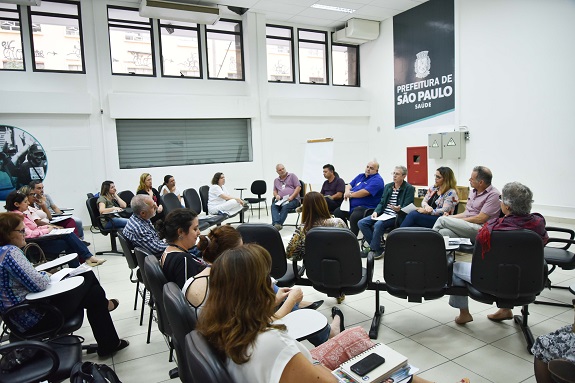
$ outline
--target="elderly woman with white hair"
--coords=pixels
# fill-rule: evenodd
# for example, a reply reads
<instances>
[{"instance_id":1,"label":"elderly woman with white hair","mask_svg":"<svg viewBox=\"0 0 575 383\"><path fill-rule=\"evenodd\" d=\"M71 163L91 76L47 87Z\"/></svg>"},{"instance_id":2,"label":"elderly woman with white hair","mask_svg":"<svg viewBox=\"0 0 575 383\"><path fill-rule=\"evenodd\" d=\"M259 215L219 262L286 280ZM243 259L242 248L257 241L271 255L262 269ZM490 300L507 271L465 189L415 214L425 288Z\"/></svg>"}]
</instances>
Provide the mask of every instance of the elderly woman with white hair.
<instances>
[{"instance_id":1,"label":"elderly woman with white hair","mask_svg":"<svg viewBox=\"0 0 575 383\"><path fill-rule=\"evenodd\" d=\"M528 187L518 182L512 182L507 184L503 187L500 199L501 210L504 216L500 218L494 218L485 223L478 233L476 240L482 247L483 252L488 252L490 248L490 239L492 231L505 231L527 229L535 232L542 238L544 245L549 238L545 229L545 219L539 213L530 213L533 200L533 194ZM460 314L455 319L455 323L462 325L473 320L468 308L468 296L451 296L449 302L451 306L460 309ZM471 263L465 262L458 262L454 264L453 273L453 285L458 286L464 286L466 282L471 283ZM511 309L500 308L496 313L486 316L493 321L500 321L513 319L513 314Z\"/></svg>"}]
</instances>

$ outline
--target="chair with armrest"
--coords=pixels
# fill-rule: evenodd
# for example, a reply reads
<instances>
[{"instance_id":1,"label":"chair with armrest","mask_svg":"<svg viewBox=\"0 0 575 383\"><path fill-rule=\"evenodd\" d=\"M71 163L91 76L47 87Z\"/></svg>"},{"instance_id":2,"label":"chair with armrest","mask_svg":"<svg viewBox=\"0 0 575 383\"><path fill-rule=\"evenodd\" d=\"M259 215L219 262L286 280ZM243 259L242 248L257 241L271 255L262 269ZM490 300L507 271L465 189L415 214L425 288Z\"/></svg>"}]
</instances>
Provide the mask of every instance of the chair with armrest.
<instances>
[{"instance_id":1,"label":"chair with armrest","mask_svg":"<svg viewBox=\"0 0 575 383\"><path fill-rule=\"evenodd\" d=\"M171 211L172 211L179 208L182 208L182 206L178 196L173 193L167 193L161 197L163 206L164 206L164 213L166 217Z\"/></svg>"},{"instance_id":2,"label":"chair with armrest","mask_svg":"<svg viewBox=\"0 0 575 383\"><path fill-rule=\"evenodd\" d=\"M186 357L191 365L192 378L192 382L213 383L235 383L226 370L223 362L205 338L195 330L186 335L185 342Z\"/></svg>"},{"instance_id":3,"label":"chair with armrest","mask_svg":"<svg viewBox=\"0 0 575 383\"><path fill-rule=\"evenodd\" d=\"M190 188L183 191L183 196L185 204L187 208L191 209L198 214L198 218L200 226L200 230L202 231L210 227L215 225L219 225L226 217L218 215L210 217L206 216L201 216L202 208L202 203L200 197L195 189Z\"/></svg>"},{"instance_id":4,"label":"chair with armrest","mask_svg":"<svg viewBox=\"0 0 575 383\"><path fill-rule=\"evenodd\" d=\"M295 213L299 214L298 215L296 219L296 223L294 224L285 224L282 226L298 226L301 213L297 211L297 208L296 208L288 210L288 214ZM298 181L300 181L300 185L301 187L299 195L300 199L300 202L303 202L303 199L306 193L306 187L305 183L301 180ZM271 200L274 202L275 204L275 200Z\"/></svg>"},{"instance_id":5,"label":"chair with armrest","mask_svg":"<svg viewBox=\"0 0 575 383\"><path fill-rule=\"evenodd\" d=\"M92 233L99 233L105 236L110 234L111 246L111 251L102 251L96 252L96 255L100 255L108 253L123 255L123 252L118 251L116 242L117 232L121 229L116 229L112 224L112 228L106 229L100 220L100 215L97 203L97 198L93 197L86 200L86 204L90 217L92 225L90 229Z\"/></svg>"},{"instance_id":6,"label":"chair with armrest","mask_svg":"<svg viewBox=\"0 0 575 383\"><path fill-rule=\"evenodd\" d=\"M141 296L143 301L145 301L145 288L140 289L140 282L143 286L143 283L140 269L139 269L137 260L134 252L134 248L130 242L124 237L123 233L119 231L117 234L122 249L127 262L130 269L130 281L136 284L135 298L134 303L134 311L137 307L138 296ZM142 321L142 317L141 315L140 321ZM142 313L143 316L143 310Z\"/></svg>"},{"instance_id":7,"label":"chair with armrest","mask_svg":"<svg viewBox=\"0 0 575 383\"><path fill-rule=\"evenodd\" d=\"M541 237L533 231L527 230L514 230L510 231L492 231L490 240L491 246L489 251L482 255L482 246L477 242L473 254L471 270L471 284L467 284L469 298L488 304L496 303L497 307L511 309L516 306L523 306L521 311L522 315L515 315L514 320L521 328L527 343L527 349L530 353L534 340L528 325L528 305L534 301L544 288L547 277L547 268L544 257L543 243Z\"/></svg>"},{"instance_id":8,"label":"chair with armrest","mask_svg":"<svg viewBox=\"0 0 575 383\"><path fill-rule=\"evenodd\" d=\"M266 197L264 196L267 191L267 183L263 180L256 180L252 182L250 190L252 194L257 195L257 197L249 197L244 199L250 204L252 214L253 216L253 205L257 203L258 205L258 219L262 218L261 217L261 202L265 203L266 214L269 216L267 201Z\"/></svg>"},{"instance_id":9,"label":"chair with armrest","mask_svg":"<svg viewBox=\"0 0 575 383\"><path fill-rule=\"evenodd\" d=\"M280 233L271 224L257 223L246 223L236 227L242 237L243 243L256 243L265 248L270 254L272 258L272 265L271 276L277 280L277 286L282 287L289 287L293 286L298 278L300 278L304 270L297 265L297 261L291 264L287 262L285 250Z\"/></svg>"},{"instance_id":10,"label":"chair with armrest","mask_svg":"<svg viewBox=\"0 0 575 383\"><path fill-rule=\"evenodd\" d=\"M128 207L130 206L132 198L134 197L134 193L130 190L125 190L119 193L118 192L119 197L126 203Z\"/></svg>"},{"instance_id":11,"label":"chair with armrest","mask_svg":"<svg viewBox=\"0 0 575 383\"><path fill-rule=\"evenodd\" d=\"M169 282L163 286L164 303L166 314L171 326L173 333L172 339L176 353L179 376L182 382L192 382L192 377L191 366L185 355L185 336L190 332L196 328L196 314L186 299L180 288L173 282Z\"/></svg>"},{"instance_id":12,"label":"chair with armrest","mask_svg":"<svg viewBox=\"0 0 575 383\"><path fill-rule=\"evenodd\" d=\"M553 232L558 233L563 233L565 237L550 237L549 240L544 248L544 255L546 263L552 267L548 272L549 275L558 267L564 270L571 270L575 269L575 253L569 250L570 246L575 244L575 231L566 228L552 227L547 226L546 229L548 234ZM548 305L563 307L572 307L572 304L536 300L534 303ZM569 289L569 286L564 286L552 285L549 279L547 288ZM561 247L549 246L552 243L564 244Z\"/></svg>"}]
</instances>

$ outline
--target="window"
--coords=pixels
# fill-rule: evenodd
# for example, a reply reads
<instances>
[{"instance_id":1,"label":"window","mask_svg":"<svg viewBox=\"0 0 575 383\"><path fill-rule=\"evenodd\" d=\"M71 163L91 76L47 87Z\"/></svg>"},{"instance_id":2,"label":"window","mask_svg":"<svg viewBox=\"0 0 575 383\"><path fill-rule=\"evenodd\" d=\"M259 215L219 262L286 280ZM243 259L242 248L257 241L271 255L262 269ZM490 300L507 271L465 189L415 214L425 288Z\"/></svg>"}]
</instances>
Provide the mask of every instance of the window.
<instances>
[{"instance_id":1,"label":"window","mask_svg":"<svg viewBox=\"0 0 575 383\"><path fill-rule=\"evenodd\" d=\"M16 5L0 4L0 40L2 48L2 53L0 65L0 70L23 70L25 69L22 51L22 40L20 16L18 7Z\"/></svg>"},{"instance_id":2,"label":"window","mask_svg":"<svg viewBox=\"0 0 575 383\"><path fill-rule=\"evenodd\" d=\"M32 53L34 71L43 71L77 73L85 73L85 69L81 20L80 3L75 1L59 0L43 0L40 6L34 6L29 8L30 33L32 37Z\"/></svg>"},{"instance_id":3,"label":"window","mask_svg":"<svg viewBox=\"0 0 575 383\"><path fill-rule=\"evenodd\" d=\"M199 25L192 23L159 20L162 75L168 77L184 77L201 78L202 76L199 36Z\"/></svg>"},{"instance_id":4,"label":"window","mask_svg":"<svg viewBox=\"0 0 575 383\"><path fill-rule=\"evenodd\" d=\"M214 25L210 25L206 26L207 57L208 73L208 79L244 80L242 30L242 23L239 21L221 19Z\"/></svg>"},{"instance_id":5,"label":"window","mask_svg":"<svg viewBox=\"0 0 575 383\"><path fill-rule=\"evenodd\" d=\"M268 82L288 82L292 83L295 81L293 71L294 64L293 45L293 29L289 27L269 25L266 28L267 63Z\"/></svg>"},{"instance_id":6,"label":"window","mask_svg":"<svg viewBox=\"0 0 575 383\"><path fill-rule=\"evenodd\" d=\"M147 168L165 166L178 166L217 163L252 162L251 128L249 119L206 119L184 120L137 120L117 119L116 124L120 169Z\"/></svg>"},{"instance_id":7,"label":"window","mask_svg":"<svg viewBox=\"0 0 575 383\"><path fill-rule=\"evenodd\" d=\"M155 66L151 19L140 17L137 9L112 6L108 6L107 10L108 14L108 25L110 45L110 51L112 74L117 75L130 75L155 76Z\"/></svg>"},{"instance_id":8,"label":"window","mask_svg":"<svg viewBox=\"0 0 575 383\"><path fill-rule=\"evenodd\" d=\"M337 44L332 44L332 81L333 85L359 86L359 47L357 46Z\"/></svg>"},{"instance_id":9,"label":"window","mask_svg":"<svg viewBox=\"0 0 575 383\"><path fill-rule=\"evenodd\" d=\"M327 32L298 29L299 64L299 75L300 83L328 84L327 77Z\"/></svg>"}]
</instances>

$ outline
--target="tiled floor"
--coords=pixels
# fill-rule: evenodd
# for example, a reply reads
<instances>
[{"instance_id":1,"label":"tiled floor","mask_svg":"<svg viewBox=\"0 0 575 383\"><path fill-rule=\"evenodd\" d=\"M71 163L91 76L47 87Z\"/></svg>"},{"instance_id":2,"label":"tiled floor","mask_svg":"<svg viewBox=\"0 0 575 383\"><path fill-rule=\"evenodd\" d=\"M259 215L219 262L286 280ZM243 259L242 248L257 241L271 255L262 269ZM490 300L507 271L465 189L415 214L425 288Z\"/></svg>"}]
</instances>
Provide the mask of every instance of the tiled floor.
<instances>
[{"instance_id":1,"label":"tiled floor","mask_svg":"<svg viewBox=\"0 0 575 383\"><path fill-rule=\"evenodd\" d=\"M496 323L487 320L486 314L496 311L494 307L470 300L470 308L475 320L463 327L452 322L458 311L448 306L448 297L416 304L381 293L381 303L386 307L381 322L378 341L383 342L407 356L412 364L420 369L419 375L434 382L454 383L465 377L469 377L472 383L487 382L536 382L533 375L532 356L526 351L526 344L520 329L511 321ZM123 256L105 255L107 263L94 269L110 298L118 298L122 304L112 314L119 335L130 341L130 347L109 358L100 358L91 355L84 358L113 366L123 382L176 382L169 379L168 372L176 364L168 362L168 347L154 322L150 345L146 343L147 323L139 327L139 301L137 311L133 311L135 286L129 280L129 269ZM535 336L550 332L573 321L573 309L539 305L530 305L529 323ZM375 306L373 290L347 297L340 307L344 314L346 327L357 325L369 329ZM329 317L331 307L337 304L335 298L329 298L309 287L303 287L306 301L322 299L326 301L319 311ZM550 276L554 283L567 286L575 283L575 272L557 270ZM573 298L568 290L544 290L542 297L568 303ZM92 242L92 249L103 250L111 248L109 238L98 234L92 235L88 233L86 240ZM376 260L375 278L383 279L383 260ZM87 320L79 334L94 342ZM286 245L294 231L294 227L285 227L281 232ZM264 214L260 220L249 217L253 221L269 222L270 218ZM573 224L547 222L559 226L575 228ZM287 221L294 223L296 215L291 213ZM145 313L147 319L148 310L147 306Z\"/></svg>"}]
</instances>

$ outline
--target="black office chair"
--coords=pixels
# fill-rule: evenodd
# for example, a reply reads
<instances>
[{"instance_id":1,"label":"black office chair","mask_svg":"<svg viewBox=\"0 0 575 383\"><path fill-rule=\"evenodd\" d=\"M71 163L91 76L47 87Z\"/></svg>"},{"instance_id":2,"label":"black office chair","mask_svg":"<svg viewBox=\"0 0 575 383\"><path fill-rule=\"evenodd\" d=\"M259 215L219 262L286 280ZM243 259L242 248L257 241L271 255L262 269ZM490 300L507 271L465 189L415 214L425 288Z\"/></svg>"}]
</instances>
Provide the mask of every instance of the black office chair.
<instances>
[{"instance_id":1,"label":"black office chair","mask_svg":"<svg viewBox=\"0 0 575 383\"><path fill-rule=\"evenodd\" d=\"M130 206L132 198L134 197L134 193L132 191L128 190L121 191L123 192L118 193L119 197L128 205L126 206Z\"/></svg>"},{"instance_id":2,"label":"black office chair","mask_svg":"<svg viewBox=\"0 0 575 383\"><path fill-rule=\"evenodd\" d=\"M169 356L169 361L172 362L173 358L173 352L174 348L172 340L173 331L165 311L163 289L164 285L168 283L157 258L153 255L149 255L145 258L144 265L146 278L150 292L154 300L154 310L156 314L156 319L159 331L164 335L170 351ZM178 376L178 371L177 368L170 370L169 374L170 378L174 378Z\"/></svg>"},{"instance_id":3,"label":"black office chair","mask_svg":"<svg viewBox=\"0 0 575 383\"><path fill-rule=\"evenodd\" d=\"M367 257L367 268L362 267L362 260L356 236L348 229L332 227L314 227L306 233L304 263L307 279L303 278L297 280L296 284L306 284L306 280L315 289L332 297L339 297L343 294L352 295L365 291L372 280L374 262L373 253Z\"/></svg>"},{"instance_id":4,"label":"black office chair","mask_svg":"<svg viewBox=\"0 0 575 383\"><path fill-rule=\"evenodd\" d=\"M182 208L182 206L178 196L173 193L167 193L161 197L162 199L162 203L164 207L164 213L166 217L171 211L172 211L179 208Z\"/></svg>"},{"instance_id":5,"label":"black office chair","mask_svg":"<svg viewBox=\"0 0 575 383\"><path fill-rule=\"evenodd\" d=\"M141 309L140 320L140 327L143 323L144 308L146 304L149 306L150 310L148 322L147 337L147 344L151 343L150 342L151 332L151 327L153 319L154 302L149 288L149 284L146 277L145 270L145 260L147 256L152 255L147 251L139 246L134 249L134 254L136 258L142 282L144 284L143 295L143 301Z\"/></svg>"},{"instance_id":6,"label":"black office chair","mask_svg":"<svg viewBox=\"0 0 575 383\"><path fill-rule=\"evenodd\" d=\"M569 238L563 238L551 237L544 249L544 255L546 263L552 267L548 272L549 275L558 267L564 270L571 270L575 269L575 253L568 251L571 245L575 244L575 231L566 228L552 227L546 227L548 233L552 232L568 234ZM572 307L572 304L536 300L534 303L562 307ZM552 285L549 279L547 288L569 289L569 286L564 286ZM560 243L564 245L561 247L548 246L552 243Z\"/></svg>"},{"instance_id":7,"label":"black office chair","mask_svg":"<svg viewBox=\"0 0 575 383\"><path fill-rule=\"evenodd\" d=\"M93 233L99 233L105 236L110 234L111 246L111 251L102 251L96 252L96 255L100 255L108 253L123 255L123 252L118 251L116 242L117 232L119 230L112 225L112 228L106 229L100 220L100 215L99 210L97 204L97 198L93 197L86 200L86 205L90 216L92 227L91 225L90 231Z\"/></svg>"},{"instance_id":8,"label":"black office chair","mask_svg":"<svg viewBox=\"0 0 575 383\"><path fill-rule=\"evenodd\" d=\"M287 262L285 250L280 233L271 224L255 223L246 223L236 227L242 237L243 243L257 243L264 248L271 254L272 260L272 265L271 276L277 280L277 286L282 287L290 287L294 285L299 277L303 274L303 270L295 262L291 264Z\"/></svg>"},{"instance_id":9,"label":"black office chair","mask_svg":"<svg viewBox=\"0 0 575 383\"><path fill-rule=\"evenodd\" d=\"M575 363L565 359L555 359L548 362L548 369L551 374L553 382L558 383L575 383Z\"/></svg>"},{"instance_id":10,"label":"black office chair","mask_svg":"<svg viewBox=\"0 0 575 383\"><path fill-rule=\"evenodd\" d=\"M186 335L185 342L186 357L190 363L192 375L192 382L213 383L234 383L224 366L223 362L203 336L195 330Z\"/></svg>"},{"instance_id":11,"label":"black office chair","mask_svg":"<svg viewBox=\"0 0 575 383\"><path fill-rule=\"evenodd\" d=\"M210 217L206 216L201 216L202 208L202 203L200 197L195 189L190 188L183 191L183 196L186 207L193 210L198 214L198 218L200 226L200 230L202 231L212 226L221 224L225 219L225 217L218 215Z\"/></svg>"},{"instance_id":12,"label":"black office chair","mask_svg":"<svg viewBox=\"0 0 575 383\"><path fill-rule=\"evenodd\" d=\"M136 257L134 253L134 249L130 242L124 237L123 233L119 231L117 234L122 249L127 262L130 269L130 281L136 284L135 298L134 303L134 311L137 307L138 296L141 296L143 303L145 300L145 287L142 289L140 289L140 282L143 286L143 281ZM142 322L143 314L143 310L141 314L140 322Z\"/></svg>"},{"instance_id":13,"label":"black office chair","mask_svg":"<svg viewBox=\"0 0 575 383\"><path fill-rule=\"evenodd\" d=\"M202 209L205 214L208 215L208 210L209 190L209 186L205 185L204 185L199 188L199 194L201 199Z\"/></svg>"},{"instance_id":14,"label":"black office chair","mask_svg":"<svg viewBox=\"0 0 575 383\"><path fill-rule=\"evenodd\" d=\"M296 208L288 210L288 214L295 213L299 214L298 215L296 219L296 223L294 224L285 224L282 226L298 226L301 213L297 211L297 208ZM306 193L306 187L305 183L301 180L300 179L300 183L301 189L299 195L300 199L300 202L303 202L303 199ZM272 200L273 203L276 200Z\"/></svg>"},{"instance_id":15,"label":"black office chair","mask_svg":"<svg viewBox=\"0 0 575 383\"><path fill-rule=\"evenodd\" d=\"M185 336L190 332L196 328L196 314L186 299L180 288L173 282L169 282L163 286L164 304L167 317L173 331L173 335L172 339L176 354L179 376L182 382L192 382L192 377L191 366L185 355Z\"/></svg>"},{"instance_id":16,"label":"black office chair","mask_svg":"<svg viewBox=\"0 0 575 383\"><path fill-rule=\"evenodd\" d=\"M543 243L539 235L532 231L526 230L515 230L511 231L492 231L491 236L491 249L482 256L482 246L477 243L473 254L471 272L471 284L467 284L469 297L480 302L488 304L496 303L497 307L510 309L516 306L523 306L521 311L523 315L515 315L514 320L521 328L527 343L527 349L530 353L534 340L528 325L528 305L534 301L544 288L547 277L547 269L544 258Z\"/></svg>"},{"instance_id":17,"label":"black office chair","mask_svg":"<svg viewBox=\"0 0 575 383\"><path fill-rule=\"evenodd\" d=\"M250 197L243 199L249 203L251 208L252 215L253 217L253 206L256 202L258 205L258 219L261 218L261 202L265 203L266 214L269 216L267 201L266 197L264 196L267 191L267 183L263 180L254 180L251 185L251 193L257 195L257 197Z\"/></svg>"},{"instance_id":18,"label":"black office chair","mask_svg":"<svg viewBox=\"0 0 575 383\"><path fill-rule=\"evenodd\" d=\"M69 379L73 366L82 360L81 341L77 336L66 336L59 338L53 342L27 341L23 341L15 342L0 346L0 383L24 383L45 381L56 382L60 382Z\"/></svg>"}]
</instances>

